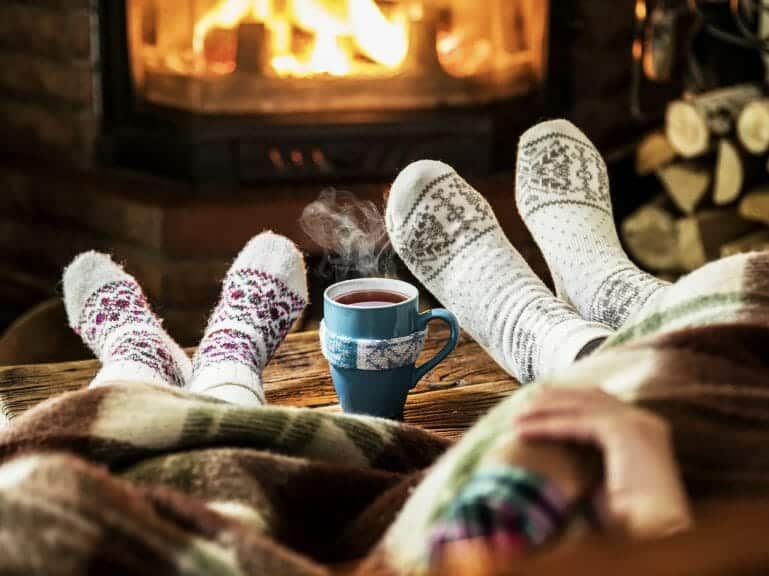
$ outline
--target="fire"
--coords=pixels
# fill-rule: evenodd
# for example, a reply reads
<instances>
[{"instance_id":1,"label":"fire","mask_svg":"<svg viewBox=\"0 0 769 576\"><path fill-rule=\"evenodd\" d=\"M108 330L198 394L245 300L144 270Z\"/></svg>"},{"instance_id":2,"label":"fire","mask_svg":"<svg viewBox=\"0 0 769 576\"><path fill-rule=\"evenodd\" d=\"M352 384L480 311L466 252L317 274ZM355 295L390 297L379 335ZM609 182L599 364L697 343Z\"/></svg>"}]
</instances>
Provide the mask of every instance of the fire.
<instances>
[{"instance_id":1,"label":"fire","mask_svg":"<svg viewBox=\"0 0 769 576\"><path fill-rule=\"evenodd\" d=\"M366 56L390 69L396 69L401 65L407 55L408 47L407 22L403 14L394 24L387 20L378 7L372 0L349 0L348 7L350 23L352 27L352 34L359 48Z\"/></svg>"},{"instance_id":2,"label":"fire","mask_svg":"<svg viewBox=\"0 0 769 576\"><path fill-rule=\"evenodd\" d=\"M253 22L264 24L268 37L271 73L281 76L302 77L323 74L334 76L346 76L378 69L388 71L397 71L405 61L409 45L409 22L404 10L391 9L387 16L374 0L245 0L221 0L197 20L193 36L193 51L199 58L205 58L207 43L216 41L224 30L231 32L230 41L234 43L237 30L242 23ZM235 69L234 55L230 66L219 66L219 70L230 72ZM220 51L225 54L236 54L236 49ZM238 45L237 50L245 49Z\"/></svg>"}]
</instances>

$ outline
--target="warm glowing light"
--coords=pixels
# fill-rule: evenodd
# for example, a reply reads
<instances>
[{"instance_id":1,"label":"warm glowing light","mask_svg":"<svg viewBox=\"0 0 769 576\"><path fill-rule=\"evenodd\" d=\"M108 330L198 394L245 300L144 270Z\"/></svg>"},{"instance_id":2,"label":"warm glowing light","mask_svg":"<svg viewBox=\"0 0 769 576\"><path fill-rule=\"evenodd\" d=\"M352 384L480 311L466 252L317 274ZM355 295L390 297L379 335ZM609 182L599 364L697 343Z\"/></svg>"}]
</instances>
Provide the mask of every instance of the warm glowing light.
<instances>
[{"instance_id":1,"label":"warm glowing light","mask_svg":"<svg viewBox=\"0 0 769 576\"><path fill-rule=\"evenodd\" d=\"M462 38L460 34L452 34L444 33L439 35L436 48L440 55L448 55L453 53L460 48Z\"/></svg>"},{"instance_id":2,"label":"warm glowing light","mask_svg":"<svg viewBox=\"0 0 769 576\"><path fill-rule=\"evenodd\" d=\"M349 0L349 21L352 27L353 37L362 53L373 60L391 69L398 68L403 62L407 54L409 42L405 17L400 18L399 21L391 23L372 0Z\"/></svg>"},{"instance_id":3,"label":"warm glowing light","mask_svg":"<svg viewBox=\"0 0 769 576\"><path fill-rule=\"evenodd\" d=\"M290 13L295 25L308 32L338 36L349 35L351 31L346 16L346 2L340 2L332 0L290 0Z\"/></svg>"},{"instance_id":4,"label":"warm glowing light","mask_svg":"<svg viewBox=\"0 0 769 576\"><path fill-rule=\"evenodd\" d=\"M269 23L271 34L271 42L274 55L284 55L291 53L292 33L291 23L286 18L273 18Z\"/></svg>"},{"instance_id":5,"label":"warm glowing light","mask_svg":"<svg viewBox=\"0 0 769 576\"><path fill-rule=\"evenodd\" d=\"M333 76L345 76L351 74L351 66L346 52L340 47L336 37L332 35L321 34L317 37L309 57L306 61L302 61L290 54L275 57L272 61L272 67L281 76L303 77L319 74L327 74Z\"/></svg>"},{"instance_id":6,"label":"warm glowing light","mask_svg":"<svg viewBox=\"0 0 769 576\"><path fill-rule=\"evenodd\" d=\"M255 13L260 6L265 3L253 0L223 0L195 24L193 39L193 51L197 54L202 54L204 51L206 38L212 29L233 29L248 17Z\"/></svg>"},{"instance_id":7,"label":"warm glowing light","mask_svg":"<svg viewBox=\"0 0 769 576\"><path fill-rule=\"evenodd\" d=\"M635 13L637 21L645 21L647 16L647 7L646 0L636 0L635 9Z\"/></svg>"},{"instance_id":8,"label":"warm glowing light","mask_svg":"<svg viewBox=\"0 0 769 576\"><path fill-rule=\"evenodd\" d=\"M255 20L262 22L267 21L271 17L272 13L272 0L253 0L252 5L252 15Z\"/></svg>"},{"instance_id":9,"label":"warm glowing light","mask_svg":"<svg viewBox=\"0 0 769 576\"><path fill-rule=\"evenodd\" d=\"M334 76L344 76L350 74L350 62L347 54L340 47L336 36L326 33L319 33L316 39L315 45L310 57L308 64L310 73L327 73Z\"/></svg>"},{"instance_id":10,"label":"warm glowing light","mask_svg":"<svg viewBox=\"0 0 769 576\"><path fill-rule=\"evenodd\" d=\"M409 44L409 23L404 9L388 18L374 0L287 0L280 14L273 5L273 0L221 0L199 20L194 29L193 53L205 56L207 39L216 31L220 35L222 30L232 30L245 21L264 22L270 41L270 61L273 72L280 76L302 77L323 74L335 76L346 76L376 65L395 72L401 67L407 55ZM294 41L295 32L311 34L309 40ZM232 71L235 64L233 56Z\"/></svg>"},{"instance_id":11,"label":"warm glowing light","mask_svg":"<svg viewBox=\"0 0 769 576\"><path fill-rule=\"evenodd\" d=\"M493 57L493 46L487 39L470 35L464 30L460 28L449 32L439 32L436 47L440 63L444 69L451 74L458 77L468 77L488 69Z\"/></svg>"}]
</instances>

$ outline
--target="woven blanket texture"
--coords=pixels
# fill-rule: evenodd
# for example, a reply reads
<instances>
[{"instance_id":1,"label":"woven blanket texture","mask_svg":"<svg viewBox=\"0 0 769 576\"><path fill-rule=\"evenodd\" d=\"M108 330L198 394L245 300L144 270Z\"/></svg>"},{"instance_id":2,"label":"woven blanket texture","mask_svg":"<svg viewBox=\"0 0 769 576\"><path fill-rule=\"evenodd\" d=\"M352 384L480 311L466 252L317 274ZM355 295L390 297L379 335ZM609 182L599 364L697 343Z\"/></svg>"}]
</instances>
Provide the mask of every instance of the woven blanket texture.
<instances>
[{"instance_id":1,"label":"woven blanket texture","mask_svg":"<svg viewBox=\"0 0 769 576\"><path fill-rule=\"evenodd\" d=\"M638 403L666 417L672 425L677 456L691 498L769 495L769 252L737 256L707 266L674 284L652 310L628 323L591 356L547 380L529 386L500 403L454 444L405 423L273 406L243 408L171 388L124 381L55 396L0 428L0 574L280 575L297 576L333 574L337 565L353 563L353 573L403 576L428 573L431 535L442 514L476 474L516 463L507 461L500 446L518 441L510 423L525 396L541 386L597 386L630 402Z\"/></svg>"}]
</instances>

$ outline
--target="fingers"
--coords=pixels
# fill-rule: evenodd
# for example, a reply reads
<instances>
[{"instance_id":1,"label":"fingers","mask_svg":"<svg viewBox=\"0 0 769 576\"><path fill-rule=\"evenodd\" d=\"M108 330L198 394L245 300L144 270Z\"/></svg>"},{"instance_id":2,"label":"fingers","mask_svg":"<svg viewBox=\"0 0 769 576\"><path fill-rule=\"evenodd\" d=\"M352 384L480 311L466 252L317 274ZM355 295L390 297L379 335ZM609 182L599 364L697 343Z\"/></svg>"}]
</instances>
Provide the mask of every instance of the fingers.
<instances>
[{"instance_id":1,"label":"fingers","mask_svg":"<svg viewBox=\"0 0 769 576\"><path fill-rule=\"evenodd\" d=\"M592 443L604 449L614 436L619 436L620 429L635 420L634 415L635 409L615 397L596 388L569 389L565 388L541 388L531 394L520 410L513 418L514 431L524 439L539 440L571 441L581 443Z\"/></svg>"},{"instance_id":2,"label":"fingers","mask_svg":"<svg viewBox=\"0 0 769 576\"><path fill-rule=\"evenodd\" d=\"M531 395L513 418L516 428L524 423L545 418L576 418L588 414L594 418L617 413L627 408L626 404L597 388L581 389L542 388Z\"/></svg>"},{"instance_id":3,"label":"fingers","mask_svg":"<svg viewBox=\"0 0 769 576\"><path fill-rule=\"evenodd\" d=\"M602 452L604 468L604 494L606 519L636 535L661 534L686 524L688 517L687 501L674 456L670 426L665 420L650 412L625 403L598 389L541 388L532 392L513 419L514 429L518 437L524 440L539 441L573 442L593 445Z\"/></svg>"},{"instance_id":4,"label":"fingers","mask_svg":"<svg viewBox=\"0 0 769 576\"><path fill-rule=\"evenodd\" d=\"M515 420L515 433L524 440L543 440L566 441L604 445L606 420L598 419L586 413L574 410L556 413L534 414L527 415L524 419Z\"/></svg>"},{"instance_id":5,"label":"fingers","mask_svg":"<svg viewBox=\"0 0 769 576\"><path fill-rule=\"evenodd\" d=\"M623 402L597 388L580 388L576 389L542 387L528 397L517 417L522 420L534 415L547 413L554 414L566 412L582 411L588 409L595 411L607 409L625 405Z\"/></svg>"}]
</instances>

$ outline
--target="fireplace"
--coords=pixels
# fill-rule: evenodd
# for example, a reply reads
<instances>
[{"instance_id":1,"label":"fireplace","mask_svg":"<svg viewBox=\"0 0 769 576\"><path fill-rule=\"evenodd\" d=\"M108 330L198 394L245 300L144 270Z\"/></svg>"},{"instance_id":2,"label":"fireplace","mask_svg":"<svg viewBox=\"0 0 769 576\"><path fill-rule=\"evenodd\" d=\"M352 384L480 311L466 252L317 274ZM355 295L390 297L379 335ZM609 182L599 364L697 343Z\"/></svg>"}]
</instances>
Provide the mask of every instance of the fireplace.
<instances>
[{"instance_id":1,"label":"fireplace","mask_svg":"<svg viewBox=\"0 0 769 576\"><path fill-rule=\"evenodd\" d=\"M395 38L406 35L409 44L401 62L379 53L351 31L349 10L331 52L345 55L345 68L309 69L314 55L330 42L305 22L293 23L292 3L272 3L269 23L252 2L230 19L216 12L217 2L198 0L7 0L0 4L0 129L7 137L0 141L0 325L42 300L56 295L62 269L78 251L94 249L110 252L136 274L175 337L187 344L196 343L234 253L257 231L268 228L292 238L317 262L320 249L303 234L298 222L301 212L328 184L380 205L390 179L412 159L427 157L446 160L471 179L493 205L508 236L536 270L544 273L545 265L512 208L511 182L519 132L546 115L571 118L615 160L625 159L638 128L630 112L636 0L579 0L545 3L534 0L469 2L376 0L362 5ZM279 72L286 55L273 53L272 28L285 26L290 23L292 70ZM321 0L332 16L349 0ZM282 110L268 109L266 95L281 94ZM641 198L613 180L622 200ZM320 301L321 281L312 282L315 303ZM224 88L237 85L237 102ZM262 90L255 99L246 87ZM452 53L474 55L452 60ZM167 61L158 58L164 45Z\"/></svg>"},{"instance_id":2,"label":"fireplace","mask_svg":"<svg viewBox=\"0 0 769 576\"><path fill-rule=\"evenodd\" d=\"M149 102L204 114L291 114L333 112L428 109L444 106L479 105L531 91L541 76L545 5L537 0L494 0L483 4L466 0L445 0L440 3L416 1L331 0L127 0L131 72L137 92Z\"/></svg>"},{"instance_id":3,"label":"fireplace","mask_svg":"<svg viewBox=\"0 0 769 576\"><path fill-rule=\"evenodd\" d=\"M102 37L106 63L107 131L103 149L109 163L202 182L224 182L387 179L410 161L424 157L440 157L469 174L489 174L512 164L509 132L529 121L543 86L548 3L541 0L493 0L482 3L469 0L126 0L102 3L103 21L110 27Z\"/></svg>"}]
</instances>

